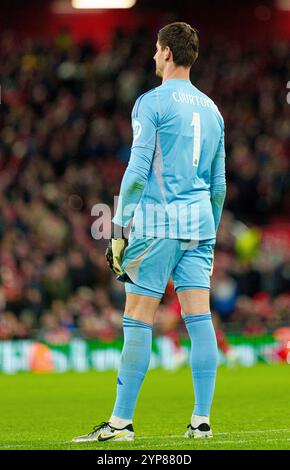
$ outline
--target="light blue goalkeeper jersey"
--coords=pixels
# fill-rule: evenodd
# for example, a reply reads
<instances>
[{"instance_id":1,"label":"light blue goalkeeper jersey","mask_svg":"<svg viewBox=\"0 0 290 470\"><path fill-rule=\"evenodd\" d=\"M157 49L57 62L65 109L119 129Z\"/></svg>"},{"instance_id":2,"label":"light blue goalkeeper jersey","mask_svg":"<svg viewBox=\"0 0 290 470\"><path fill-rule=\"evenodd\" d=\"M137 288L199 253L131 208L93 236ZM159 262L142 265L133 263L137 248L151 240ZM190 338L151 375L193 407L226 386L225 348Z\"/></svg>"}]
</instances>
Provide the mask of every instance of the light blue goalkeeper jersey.
<instances>
[{"instance_id":1,"label":"light blue goalkeeper jersey","mask_svg":"<svg viewBox=\"0 0 290 470\"><path fill-rule=\"evenodd\" d=\"M126 228L133 216L133 232L138 236L202 240L214 238L220 220L225 194L225 169L224 126L223 119L217 107L212 100L194 86L189 80L179 79L168 79L160 86L140 96L135 103L132 114L133 139L130 160L122 181L118 205L113 222Z\"/></svg>"}]
</instances>

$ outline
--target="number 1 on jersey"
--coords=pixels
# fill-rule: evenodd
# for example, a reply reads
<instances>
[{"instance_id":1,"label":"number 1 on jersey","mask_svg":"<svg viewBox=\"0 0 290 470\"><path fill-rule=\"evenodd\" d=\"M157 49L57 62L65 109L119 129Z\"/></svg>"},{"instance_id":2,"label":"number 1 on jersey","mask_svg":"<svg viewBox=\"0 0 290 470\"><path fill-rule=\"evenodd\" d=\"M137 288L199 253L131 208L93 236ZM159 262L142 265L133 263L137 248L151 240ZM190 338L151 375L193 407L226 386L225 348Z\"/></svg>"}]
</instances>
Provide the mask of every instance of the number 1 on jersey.
<instances>
[{"instance_id":1,"label":"number 1 on jersey","mask_svg":"<svg viewBox=\"0 0 290 470\"><path fill-rule=\"evenodd\" d=\"M191 125L194 129L193 130L193 166L198 167L200 156L200 143L201 135L200 114L194 111L192 120Z\"/></svg>"}]
</instances>

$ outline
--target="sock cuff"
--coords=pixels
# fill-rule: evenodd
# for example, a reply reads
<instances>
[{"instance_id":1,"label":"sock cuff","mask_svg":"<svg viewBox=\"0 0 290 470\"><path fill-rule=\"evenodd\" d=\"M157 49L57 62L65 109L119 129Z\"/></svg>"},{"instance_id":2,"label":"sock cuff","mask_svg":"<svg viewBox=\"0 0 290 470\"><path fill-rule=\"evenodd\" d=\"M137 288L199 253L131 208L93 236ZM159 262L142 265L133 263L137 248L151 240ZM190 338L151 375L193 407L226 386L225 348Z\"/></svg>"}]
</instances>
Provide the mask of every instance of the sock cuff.
<instances>
[{"instance_id":1,"label":"sock cuff","mask_svg":"<svg viewBox=\"0 0 290 470\"><path fill-rule=\"evenodd\" d=\"M197 314L199 315L193 314L183 314L182 317L185 322L186 325L189 325L193 323L205 321L211 321L212 317L211 316L211 312L207 312L209 313L201 314Z\"/></svg>"},{"instance_id":2,"label":"sock cuff","mask_svg":"<svg viewBox=\"0 0 290 470\"><path fill-rule=\"evenodd\" d=\"M136 327L143 328L147 329L152 330L152 325L149 324L145 322L138 320L136 320L126 315L124 315L123 318L123 326L127 328L128 327Z\"/></svg>"}]
</instances>

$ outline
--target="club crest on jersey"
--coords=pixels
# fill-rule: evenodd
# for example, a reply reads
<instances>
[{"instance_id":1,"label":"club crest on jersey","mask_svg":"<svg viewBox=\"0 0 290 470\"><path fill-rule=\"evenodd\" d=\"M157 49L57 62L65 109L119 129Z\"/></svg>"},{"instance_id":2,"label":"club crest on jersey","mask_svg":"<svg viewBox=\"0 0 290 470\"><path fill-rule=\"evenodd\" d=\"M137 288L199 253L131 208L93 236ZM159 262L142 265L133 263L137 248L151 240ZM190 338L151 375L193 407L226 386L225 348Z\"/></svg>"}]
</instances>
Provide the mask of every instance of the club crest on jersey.
<instances>
[{"instance_id":1,"label":"club crest on jersey","mask_svg":"<svg viewBox=\"0 0 290 470\"><path fill-rule=\"evenodd\" d=\"M134 119L132 123L133 133L133 137L135 142L139 137L141 133L142 129L141 123L138 120Z\"/></svg>"}]
</instances>

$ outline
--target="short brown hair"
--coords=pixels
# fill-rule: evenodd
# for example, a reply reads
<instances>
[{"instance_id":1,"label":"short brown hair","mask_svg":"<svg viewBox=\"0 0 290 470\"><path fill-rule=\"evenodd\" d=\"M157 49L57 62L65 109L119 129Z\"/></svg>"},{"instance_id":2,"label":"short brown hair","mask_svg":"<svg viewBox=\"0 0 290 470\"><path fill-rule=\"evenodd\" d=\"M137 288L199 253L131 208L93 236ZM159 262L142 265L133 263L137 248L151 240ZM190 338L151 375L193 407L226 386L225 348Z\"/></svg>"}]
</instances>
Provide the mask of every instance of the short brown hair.
<instances>
[{"instance_id":1,"label":"short brown hair","mask_svg":"<svg viewBox=\"0 0 290 470\"><path fill-rule=\"evenodd\" d=\"M163 49L168 46L172 51L174 63L179 66L190 67L194 64L198 56L199 40L198 32L188 24L183 22L174 22L163 27L158 33L158 40L161 47Z\"/></svg>"}]
</instances>

